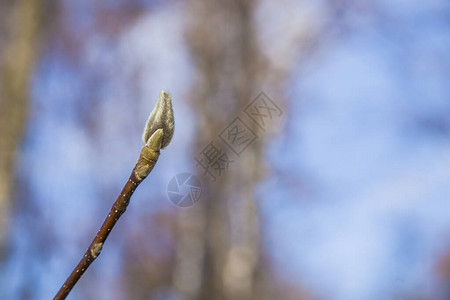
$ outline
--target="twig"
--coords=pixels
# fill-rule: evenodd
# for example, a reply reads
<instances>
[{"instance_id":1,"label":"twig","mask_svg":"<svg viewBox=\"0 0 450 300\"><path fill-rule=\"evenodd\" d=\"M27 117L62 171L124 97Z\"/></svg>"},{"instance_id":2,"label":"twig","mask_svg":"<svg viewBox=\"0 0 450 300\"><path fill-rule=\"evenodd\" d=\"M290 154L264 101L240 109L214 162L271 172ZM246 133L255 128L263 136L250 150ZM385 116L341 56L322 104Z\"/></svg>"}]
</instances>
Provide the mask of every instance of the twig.
<instances>
[{"instance_id":1,"label":"twig","mask_svg":"<svg viewBox=\"0 0 450 300\"><path fill-rule=\"evenodd\" d=\"M111 209L103 224L82 258L60 289L53 300L65 299L77 282L94 260L98 257L107 238L117 221L125 211L130 201L131 196L137 187L147 176L151 171L156 163L160 153L160 149L165 148L169 143L173 135L174 127L174 120L170 95L163 90L148 120L144 130L143 139L145 144L142 149L136 164L128 180Z\"/></svg>"}]
</instances>

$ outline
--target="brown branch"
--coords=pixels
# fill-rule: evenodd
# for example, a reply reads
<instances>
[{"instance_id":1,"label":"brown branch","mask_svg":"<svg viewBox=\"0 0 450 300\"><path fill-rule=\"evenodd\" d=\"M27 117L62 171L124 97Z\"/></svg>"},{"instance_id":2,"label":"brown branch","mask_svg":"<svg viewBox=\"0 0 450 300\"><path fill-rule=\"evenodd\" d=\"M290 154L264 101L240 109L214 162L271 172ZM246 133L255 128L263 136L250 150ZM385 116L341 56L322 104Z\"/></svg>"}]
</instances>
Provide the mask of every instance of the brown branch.
<instances>
[{"instance_id":1,"label":"brown branch","mask_svg":"<svg viewBox=\"0 0 450 300\"><path fill-rule=\"evenodd\" d=\"M144 142L146 143L142 148L140 155L134 168L128 180L114 204L100 229L78 264L64 283L54 298L54 300L65 299L77 282L92 263L99 255L106 240L117 221L125 211L130 201L131 196L137 187L149 174L155 165L160 153L160 149L168 145L173 134L174 126L173 115L170 97L168 93L162 91L159 99L148 121L158 125L151 128L147 123L144 133Z\"/></svg>"}]
</instances>

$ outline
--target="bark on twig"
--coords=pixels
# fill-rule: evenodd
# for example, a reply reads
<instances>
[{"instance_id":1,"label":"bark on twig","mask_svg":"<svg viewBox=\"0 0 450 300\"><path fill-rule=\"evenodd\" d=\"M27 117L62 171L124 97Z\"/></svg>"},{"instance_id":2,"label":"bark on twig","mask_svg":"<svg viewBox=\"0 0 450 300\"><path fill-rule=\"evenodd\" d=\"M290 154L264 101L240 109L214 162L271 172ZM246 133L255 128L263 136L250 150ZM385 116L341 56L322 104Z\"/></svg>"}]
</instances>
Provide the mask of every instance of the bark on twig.
<instances>
[{"instance_id":1,"label":"bark on twig","mask_svg":"<svg viewBox=\"0 0 450 300\"><path fill-rule=\"evenodd\" d=\"M174 128L174 122L170 95L166 92L162 91L159 99L155 108L152 112L148 122L152 122L152 124L147 124L144 131L144 140L145 144L142 149L136 164L128 180L114 204L100 229L78 264L62 286L57 294L54 298L56 300L65 299L77 282L92 263L99 255L102 249L103 245L117 221L125 211L130 201L131 196L137 187L148 175L152 170L160 154L160 149L168 145L173 134ZM157 126L150 126L155 123Z\"/></svg>"}]
</instances>

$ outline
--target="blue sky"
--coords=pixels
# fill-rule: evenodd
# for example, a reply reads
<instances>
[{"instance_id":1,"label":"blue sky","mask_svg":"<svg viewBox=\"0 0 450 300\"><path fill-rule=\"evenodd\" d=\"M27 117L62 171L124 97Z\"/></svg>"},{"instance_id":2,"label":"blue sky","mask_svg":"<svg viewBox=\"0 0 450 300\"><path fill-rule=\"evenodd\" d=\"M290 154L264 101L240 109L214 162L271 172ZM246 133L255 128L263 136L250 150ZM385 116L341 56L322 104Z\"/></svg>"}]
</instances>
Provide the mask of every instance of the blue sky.
<instances>
[{"instance_id":1,"label":"blue sky","mask_svg":"<svg viewBox=\"0 0 450 300\"><path fill-rule=\"evenodd\" d=\"M261 187L260 194L268 208L270 243L282 274L289 270L299 278L325 299L397 299L408 294L429 297L437 288L435 273L437 255L449 248L450 220L449 187L450 171L449 133L420 121L433 119L446 124L449 110L448 71L450 38L448 34L449 24L433 16L440 13L445 4L438 5L421 3L422 7L407 9L414 4L404 2L386 6L388 23L381 24L366 19L348 36L338 40L301 70L301 76L291 78L289 99L293 109L288 132L272 149L274 165L280 165L286 170L298 165L299 176L312 178L311 192L303 194L295 190L281 191L279 179L270 179L271 187ZM287 157L279 153L290 153Z\"/></svg>"}]
</instances>

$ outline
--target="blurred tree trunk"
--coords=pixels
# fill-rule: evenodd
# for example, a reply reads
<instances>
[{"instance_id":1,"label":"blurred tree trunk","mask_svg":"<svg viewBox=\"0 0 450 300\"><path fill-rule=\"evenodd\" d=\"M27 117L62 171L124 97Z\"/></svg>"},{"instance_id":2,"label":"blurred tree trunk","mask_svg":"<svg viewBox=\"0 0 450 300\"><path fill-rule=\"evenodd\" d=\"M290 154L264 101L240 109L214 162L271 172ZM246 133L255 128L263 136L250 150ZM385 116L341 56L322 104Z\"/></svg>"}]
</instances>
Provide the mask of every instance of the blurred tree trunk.
<instances>
[{"instance_id":1,"label":"blurred tree trunk","mask_svg":"<svg viewBox=\"0 0 450 300\"><path fill-rule=\"evenodd\" d=\"M178 236L176 240L176 260L174 272L174 287L183 299L238 299L311 299L306 290L298 287L285 290L286 284L279 280L270 280L273 274L264 251L261 230L262 221L255 201L254 190L266 171L263 153L274 127L263 133L249 120L247 126L259 136L239 157L228 151L227 155L233 161L233 170L224 170L216 182L204 181L202 199L193 207L180 213L178 224ZM284 98L289 74L300 62L315 54L329 31L334 30L332 22L286 27L287 32L279 32L280 37L274 35L273 45L266 44L270 49L264 52L259 43L263 44L260 34L268 34L258 27L256 13L262 1L248 0L218 1L191 0L186 11L187 19L186 36L197 71L195 84L190 97L198 122L194 156L198 156L210 142L221 141L218 137L237 116L245 118L244 110L260 91L275 96L279 105L285 108ZM290 3L289 7L296 12L293 16L301 17L302 4ZM205 171L199 167L197 175L204 180ZM223 144L221 150L228 150ZM340 18L333 15L330 19ZM280 16L274 13L275 19Z\"/></svg>"},{"instance_id":2,"label":"blurred tree trunk","mask_svg":"<svg viewBox=\"0 0 450 300\"><path fill-rule=\"evenodd\" d=\"M0 2L2 29L1 49L0 86L0 247L5 237L7 220L13 197L12 195L15 175L15 166L17 158L17 150L23 138L29 111L30 78L36 58L37 36L39 31L41 7L42 3L36 0L22 0L14 2L4 1Z\"/></svg>"},{"instance_id":3,"label":"blurred tree trunk","mask_svg":"<svg viewBox=\"0 0 450 300\"><path fill-rule=\"evenodd\" d=\"M240 158L224 147L221 148L239 169L236 173L225 169L214 183L203 179L203 192L201 200L193 207L180 213L177 243L177 257L174 276L174 285L183 299L265 299L260 289L262 276L258 276L260 264L260 243L258 214L253 192L262 170L262 155L263 143L258 139L245 150ZM255 33L252 22L254 1L220 1L192 0L189 6L188 15L187 36L193 58L198 70L196 83L190 98L199 119L197 131L196 150L197 154L212 141L216 141L219 134L238 115L257 93L258 78L263 72L260 62L260 54L254 43ZM198 175L201 179L204 169L198 169Z\"/></svg>"}]
</instances>

